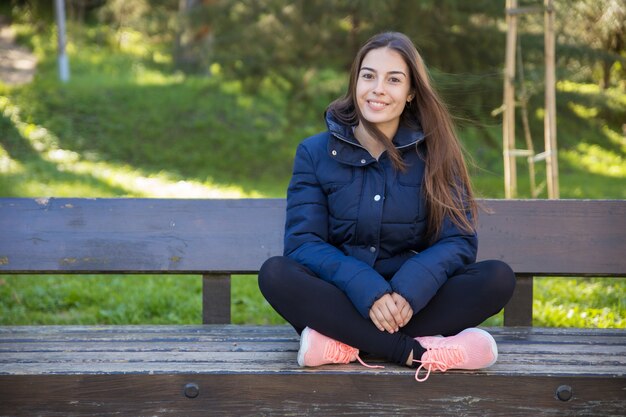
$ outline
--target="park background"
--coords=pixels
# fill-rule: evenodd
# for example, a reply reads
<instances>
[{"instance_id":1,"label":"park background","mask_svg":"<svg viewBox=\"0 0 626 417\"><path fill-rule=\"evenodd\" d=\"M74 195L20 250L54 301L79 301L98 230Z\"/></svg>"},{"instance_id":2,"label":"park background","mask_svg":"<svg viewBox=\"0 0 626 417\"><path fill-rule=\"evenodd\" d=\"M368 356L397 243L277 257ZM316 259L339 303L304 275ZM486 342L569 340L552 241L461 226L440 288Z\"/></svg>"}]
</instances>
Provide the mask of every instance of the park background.
<instances>
[{"instance_id":1,"label":"park background","mask_svg":"<svg viewBox=\"0 0 626 417\"><path fill-rule=\"evenodd\" d=\"M108 197L235 198L284 197L295 149L302 139L324 129L322 114L328 103L345 92L348 68L358 47L372 35L384 30L402 31L413 39L430 69L434 82L454 114L471 166L472 181L480 198L504 198L501 111L506 28L504 0L386 0L295 0L66 0L70 82L59 82L56 58L58 41L52 0L11 0L0 5L0 15L13 34L17 47L27 48L38 59L34 78L27 83L0 82L0 197ZM622 0L555 0L557 36L557 130L561 198L626 199L626 2ZM0 324L94 324L201 323L201 278L197 276L162 275L118 276L5 276L0 276ZM626 327L626 284L623 279L578 279L570 276L535 279L534 326ZM530 124L535 149L543 149L543 13L521 16L518 41L528 99ZM232 317L234 323L282 323L259 294L254 276L234 276L232 287ZM527 165L518 159L519 198L530 197ZM541 6L541 0L519 1L521 7ZM484 324L501 324L501 314ZM546 178L539 163L537 177Z\"/></svg>"}]
</instances>

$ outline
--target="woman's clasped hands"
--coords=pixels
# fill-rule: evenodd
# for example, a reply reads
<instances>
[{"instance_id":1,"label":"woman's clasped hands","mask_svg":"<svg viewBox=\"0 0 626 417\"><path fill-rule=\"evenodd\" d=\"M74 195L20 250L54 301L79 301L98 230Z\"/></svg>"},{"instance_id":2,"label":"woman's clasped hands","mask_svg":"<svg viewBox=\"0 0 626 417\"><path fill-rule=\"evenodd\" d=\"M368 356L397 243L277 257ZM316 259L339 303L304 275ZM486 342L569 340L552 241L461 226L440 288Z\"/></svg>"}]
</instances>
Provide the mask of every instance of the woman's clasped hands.
<instances>
[{"instance_id":1,"label":"woman's clasped hands","mask_svg":"<svg viewBox=\"0 0 626 417\"><path fill-rule=\"evenodd\" d=\"M390 333L394 333L407 324L413 315L413 311L407 300L398 293L393 293L384 295L374 302L369 312L369 316L372 321L380 331L386 331Z\"/></svg>"}]
</instances>

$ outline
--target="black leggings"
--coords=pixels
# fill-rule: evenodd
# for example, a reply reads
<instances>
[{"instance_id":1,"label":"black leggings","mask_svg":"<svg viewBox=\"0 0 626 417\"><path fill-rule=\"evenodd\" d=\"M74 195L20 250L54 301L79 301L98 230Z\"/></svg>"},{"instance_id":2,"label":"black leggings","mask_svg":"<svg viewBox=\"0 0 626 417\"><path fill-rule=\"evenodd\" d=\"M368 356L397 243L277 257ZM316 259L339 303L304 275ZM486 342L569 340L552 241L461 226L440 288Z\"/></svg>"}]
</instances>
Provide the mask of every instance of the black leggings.
<instances>
[{"instance_id":1,"label":"black leggings","mask_svg":"<svg viewBox=\"0 0 626 417\"><path fill-rule=\"evenodd\" d=\"M515 284L514 273L508 265L500 261L484 261L467 266L448 279L425 307L414 315L407 325L394 334L379 330L369 318L365 318L358 312L349 299L339 288L319 278L307 268L287 257L272 257L265 262L259 273L259 288L272 307L300 333L307 326L327 336L365 352L386 358L390 362L405 364L412 351L417 360L425 350L413 338L421 336L441 335L447 336L456 334L467 328L476 326L501 310L511 297Z\"/></svg>"}]
</instances>

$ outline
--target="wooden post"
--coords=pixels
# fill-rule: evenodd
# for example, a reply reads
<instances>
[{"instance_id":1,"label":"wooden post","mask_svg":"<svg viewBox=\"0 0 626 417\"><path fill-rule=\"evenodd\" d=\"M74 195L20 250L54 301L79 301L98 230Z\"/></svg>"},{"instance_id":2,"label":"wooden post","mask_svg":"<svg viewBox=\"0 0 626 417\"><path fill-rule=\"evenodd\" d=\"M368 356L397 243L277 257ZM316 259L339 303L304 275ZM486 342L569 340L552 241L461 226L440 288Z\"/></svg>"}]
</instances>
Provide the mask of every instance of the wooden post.
<instances>
[{"instance_id":1,"label":"wooden post","mask_svg":"<svg viewBox=\"0 0 626 417\"><path fill-rule=\"evenodd\" d=\"M532 326L533 294L533 276L525 275L518 275L515 291L511 299L504 309L504 326Z\"/></svg>"},{"instance_id":2,"label":"wooden post","mask_svg":"<svg viewBox=\"0 0 626 417\"><path fill-rule=\"evenodd\" d=\"M544 133L545 147L547 156L546 161L548 196L551 199L559 199L558 161L556 131L556 110L555 87L555 45L554 22L554 8L552 0L544 0L545 11L544 13L545 71L545 104Z\"/></svg>"},{"instance_id":3,"label":"wooden post","mask_svg":"<svg viewBox=\"0 0 626 417\"><path fill-rule=\"evenodd\" d=\"M205 274L203 277L203 304L202 308L203 324L230 324L231 320L231 286L229 274Z\"/></svg>"},{"instance_id":4,"label":"wooden post","mask_svg":"<svg viewBox=\"0 0 626 417\"><path fill-rule=\"evenodd\" d=\"M509 199L517 196L517 187L516 164L515 156L510 153L515 149L515 91L514 87L515 75L515 63L517 32L517 17L513 10L517 8L517 0L506 0L506 16L507 28L506 51L504 81L504 98L503 127L503 145L505 188L505 197Z\"/></svg>"},{"instance_id":5,"label":"wooden post","mask_svg":"<svg viewBox=\"0 0 626 417\"><path fill-rule=\"evenodd\" d=\"M537 198L538 194L536 186L536 181L534 159L535 154L534 147L531 135L528 114L528 94L526 89L522 55L520 42L517 46L517 60L518 70L521 88L520 95L520 100L521 116L526 144L526 148L529 153L527 160L529 171L531 198Z\"/></svg>"}]
</instances>

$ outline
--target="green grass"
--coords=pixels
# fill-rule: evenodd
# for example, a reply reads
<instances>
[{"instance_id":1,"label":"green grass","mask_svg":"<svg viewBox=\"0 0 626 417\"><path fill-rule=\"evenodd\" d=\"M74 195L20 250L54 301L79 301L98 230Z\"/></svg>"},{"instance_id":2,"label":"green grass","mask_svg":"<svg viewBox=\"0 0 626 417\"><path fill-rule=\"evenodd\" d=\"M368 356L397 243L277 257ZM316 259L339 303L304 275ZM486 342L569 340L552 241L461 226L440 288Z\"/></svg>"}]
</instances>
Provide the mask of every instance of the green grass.
<instances>
[{"instance_id":1,"label":"green grass","mask_svg":"<svg viewBox=\"0 0 626 417\"><path fill-rule=\"evenodd\" d=\"M569 327L596 327L605 328L609 327L626 328L626 289L623 278L594 278L590 279L574 278L537 278L534 282L533 323L538 326Z\"/></svg>"},{"instance_id":2,"label":"green grass","mask_svg":"<svg viewBox=\"0 0 626 417\"><path fill-rule=\"evenodd\" d=\"M105 323L109 324L168 323L201 323L201 278L190 276L155 276L145 275L121 276L117 275L71 276L65 275L35 276L0 276L0 311L2 324L92 324Z\"/></svg>"},{"instance_id":3,"label":"green grass","mask_svg":"<svg viewBox=\"0 0 626 417\"><path fill-rule=\"evenodd\" d=\"M0 279L0 325L66 324L201 324L201 276L164 275L135 275L131 276L109 275L79 276L69 275L35 276L5 276ZM537 326L560 327L573 327L626 328L625 304L623 279L617 278L537 278L534 283L533 324ZM232 279L232 301L231 310L232 322L236 324L281 324L285 322L267 303L258 290L256 276L250 275L235 275ZM486 326L501 326L504 318L501 313L485 321Z\"/></svg>"},{"instance_id":4,"label":"green grass","mask_svg":"<svg viewBox=\"0 0 626 417\"><path fill-rule=\"evenodd\" d=\"M201 276L177 275L53 275L45 276L31 275L0 275L0 325L64 324L165 324L169 323L202 324L202 280ZM233 323L279 324L284 322L263 298L258 290L256 276L246 275L236 275L232 277L233 291L231 313Z\"/></svg>"},{"instance_id":5,"label":"green grass","mask_svg":"<svg viewBox=\"0 0 626 417\"><path fill-rule=\"evenodd\" d=\"M19 37L36 50L40 62L34 83L13 89L0 84L0 196L39 197L180 197L197 198L284 197L295 146L301 139L323 128L321 116L325 103L342 92L345 83L332 70L317 75L304 95L315 98L297 103L289 99L291 93L281 80L264 80L253 95L245 90L241 83L223 78L217 66L212 77L186 76L171 69L166 55L161 50L145 48L140 40L123 48L111 48L107 42L97 41L111 35L104 29L89 29L80 45L70 43L72 81L64 86L56 80L53 36L37 35L22 26ZM40 324L200 323L201 319L201 277L195 276L162 275L104 276L5 276L0 276L0 324ZM591 85L565 82L559 83L559 158L561 198L626 198L626 139L620 128L626 117L626 92L615 89L603 91ZM544 326L626 327L626 279L539 278L535 281L534 324ZM482 120L480 124L461 127L461 136L473 160L472 177L479 197L496 198L504 197L499 120ZM283 322L258 292L255 276L234 276L232 283L232 322L266 324ZM526 165L518 161L519 197L530 197ZM539 111L530 122L540 130L543 126ZM501 314L485 322L488 326L502 324ZM538 164L538 181L545 177L544 167Z\"/></svg>"}]
</instances>

